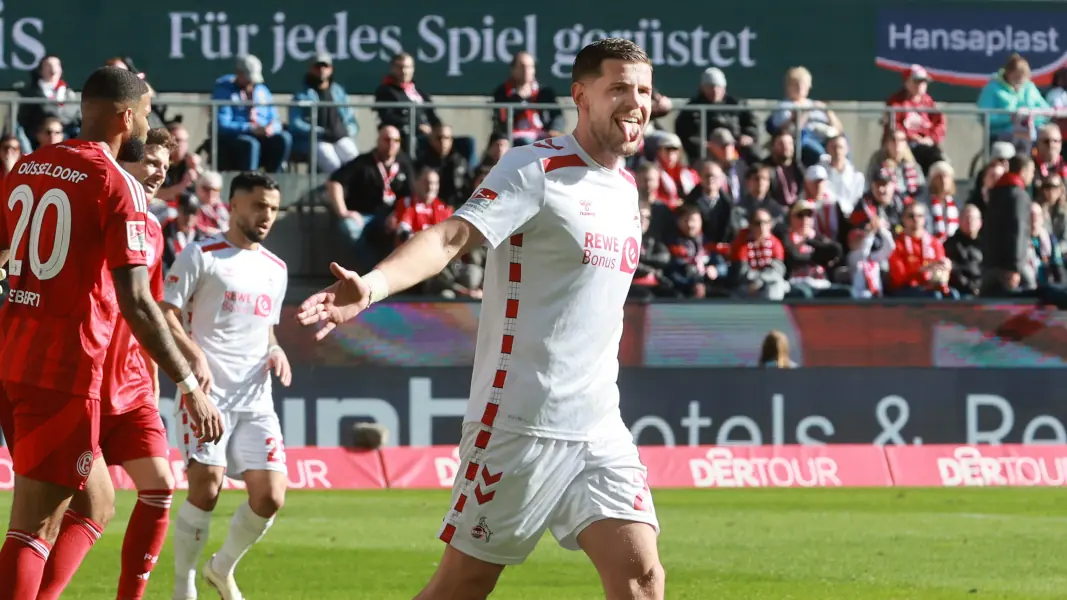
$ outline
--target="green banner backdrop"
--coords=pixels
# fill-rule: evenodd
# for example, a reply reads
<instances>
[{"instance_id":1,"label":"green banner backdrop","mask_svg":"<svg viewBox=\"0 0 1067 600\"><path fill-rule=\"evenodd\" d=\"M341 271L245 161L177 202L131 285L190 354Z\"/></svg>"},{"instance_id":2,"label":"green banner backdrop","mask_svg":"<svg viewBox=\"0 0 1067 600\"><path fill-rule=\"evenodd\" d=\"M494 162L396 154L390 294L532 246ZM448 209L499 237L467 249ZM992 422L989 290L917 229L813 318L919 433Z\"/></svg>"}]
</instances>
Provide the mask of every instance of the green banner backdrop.
<instances>
[{"instance_id":1,"label":"green banner backdrop","mask_svg":"<svg viewBox=\"0 0 1067 600\"><path fill-rule=\"evenodd\" d=\"M655 64L657 86L671 96L689 96L695 91L701 70L713 65L726 71L731 90L741 97L781 98L783 72L792 65L806 65L815 75L814 97L825 100L881 100L894 90L900 78L892 72L894 57L949 62L982 65L1013 50L1040 50L1043 67L1051 64L1044 55L1059 49L1058 23L1067 12L1061 2L881 2L874 0L813 0L791 3L780 0L755 0L725 4L690 2L657 5L641 0L621 0L608 6L559 0L507 3L477 1L444 3L415 0L367 4L324 0L307 5L281 1L164 0L148 4L123 0L58 0L52 3L0 2L0 87L9 88L49 53L63 59L68 83L77 88L89 71L111 56L131 56L158 90L166 92L208 92L215 78L230 71L234 56L251 52L262 59L268 84L277 91L290 91L299 84L307 61L319 50L336 56L338 77L351 93L371 93L383 77L389 57L403 49L416 56L418 83L432 94L488 94L506 75L508 62L520 49L532 52L539 60L539 80L566 95L573 54L587 42L610 35L626 36L645 46ZM979 10L1009 10L1049 29L1025 40L1046 40L1044 46L1021 46L1001 13L983 13ZM975 90L962 86L935 85L934 93L942 100L974 100ZM949 43L959 37L951 24L964 16L968 26L961 35L979 34L982 43ZM886 47L891 56L876 56Z\"/></svg>"}]
</instances>

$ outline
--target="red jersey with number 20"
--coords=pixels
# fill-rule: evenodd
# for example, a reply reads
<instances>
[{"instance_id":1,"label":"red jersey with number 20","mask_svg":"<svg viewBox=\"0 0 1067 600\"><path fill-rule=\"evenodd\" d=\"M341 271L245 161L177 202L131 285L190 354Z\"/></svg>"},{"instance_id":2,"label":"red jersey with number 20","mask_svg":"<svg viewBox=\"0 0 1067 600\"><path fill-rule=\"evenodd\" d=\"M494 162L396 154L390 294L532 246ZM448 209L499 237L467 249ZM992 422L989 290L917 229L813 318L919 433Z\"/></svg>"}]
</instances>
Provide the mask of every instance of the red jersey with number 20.
<instances>
[{"instance_id":1,"label":"red jersey with number 20","mask_svg":"<svg viewBox=\"0 0 1067 600\"><path fill-rule=\"evenodd\" d=\"M0 244L11 249L8 266L10 293L0 312L0 379L95 399L99 398L105 356L119 313L110 269L147 263L146 213L147 201L142 186L118 165L108 147L100 143L72 140L41 148L19 160L3 182L3 203L0 207Z\"/></svg>"},{"instance_id":2,"label":"red jersey with number 20","mask_svg":"<svg viewBox=\"0 0 1067 600\"><path fill-rule=\"evenodd\" d=\"M104 360L104 377L101 390L101 415L123 414L146 404L155 404L155 393L152 377L140 345L125 319L120 316L116 320L114 332ZM164 242L161 225L155 216L147 212L148 267L152 293L157 302L163 299L163 280L162 257Z\"/></svg>"}]
</instances>

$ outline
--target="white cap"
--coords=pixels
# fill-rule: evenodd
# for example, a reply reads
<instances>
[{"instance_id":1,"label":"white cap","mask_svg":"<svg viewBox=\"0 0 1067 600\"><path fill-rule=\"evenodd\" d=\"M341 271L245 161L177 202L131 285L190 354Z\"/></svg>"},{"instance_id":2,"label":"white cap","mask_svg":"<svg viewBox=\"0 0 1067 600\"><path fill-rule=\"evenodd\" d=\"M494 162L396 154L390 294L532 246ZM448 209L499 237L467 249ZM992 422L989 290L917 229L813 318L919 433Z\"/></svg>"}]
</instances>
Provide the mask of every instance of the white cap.
<instances>
[{"instance_id":1,"label":"white cap","mask_svg":"<svg viewBox=\"0 0 1067 600\"><path fill-rule=\"evenodd\" d=\"M727 81L725 75L719 68L713 67L708 67L703 73L701 79L701 84L719 87L727 87Z\"/></svg>"},{"instance_id":2,"label":"white cap","mask_svg":"<svg viewBox=\"0 0 1067 600\"><path fill-rule=\"evenodd\" d=\"M235 73L245 75L254 83L259 84L264 82L261 59L253 55L246 55L237 59Z\"/></svg>"},{"instance_id":3,"label":"white cap","mask_svg":"<svg viewBox=\"0 0 1067 600\"><path fill-rule=\"evenodd\" d=\"M828 180L828 172L825 167L819 164L808 167L805 173L805 181L811 182L820 181Z\"/></svg>"}]
</instances>

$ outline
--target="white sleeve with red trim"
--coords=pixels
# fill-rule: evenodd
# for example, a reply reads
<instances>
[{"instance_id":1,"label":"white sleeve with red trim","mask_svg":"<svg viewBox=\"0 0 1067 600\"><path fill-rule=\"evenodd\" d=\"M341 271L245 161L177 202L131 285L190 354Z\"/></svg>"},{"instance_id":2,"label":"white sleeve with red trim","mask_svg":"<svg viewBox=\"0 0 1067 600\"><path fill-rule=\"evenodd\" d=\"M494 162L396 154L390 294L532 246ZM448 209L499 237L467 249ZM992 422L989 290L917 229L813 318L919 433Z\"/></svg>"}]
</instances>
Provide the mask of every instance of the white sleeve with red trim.
<instances>
[{"instance_id":1,"label":"white sleeve with red trim","mask_svg":"<svg viewBox=\"0 0 1067 600\"><path fill-rule=\"evenodd\" d=\"M196 292L203 266L203 254L199 245L195 243L186 246L176 258L165 278L163 301L179 309L184 308Z\"/></svg>"},{"instance_id":2,"label":"white sleeve with red trim","mask_svg":"<svg viewBox=\"0 0 1067 600\"><path fill-rule=\"evenodd\" d=\"M479 188L474 191L470 199L453 214L468 222L482 233L492 248L496 248L505 240L516 233L538 213L544 205L545 178L541 159L531 146L509 149L492 169Z\"/></svg>"}]
</instances>

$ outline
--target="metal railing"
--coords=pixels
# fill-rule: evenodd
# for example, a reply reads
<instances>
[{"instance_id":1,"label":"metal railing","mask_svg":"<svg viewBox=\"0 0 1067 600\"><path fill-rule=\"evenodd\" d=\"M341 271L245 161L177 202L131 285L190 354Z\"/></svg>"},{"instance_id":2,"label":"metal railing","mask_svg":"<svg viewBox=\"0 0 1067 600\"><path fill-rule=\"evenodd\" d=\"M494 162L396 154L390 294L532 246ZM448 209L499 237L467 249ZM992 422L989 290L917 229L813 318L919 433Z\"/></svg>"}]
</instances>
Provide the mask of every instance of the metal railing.
<instances>
[{"instance_id":1,"label":"metal railing","mask_svg":"<svg viewBox=\"0 0 1067 600\"><path fill-rule=\"evenodd\" d=\"M308 110L311 133L308 153L309 181L313 181L318 168L318 107L347 107L355 109L408 109L407 147L413 151L417 147L418 137L419 111L428 109L498 111L504 111L508 123L513 123L517 110L527 110L530 106L511 103L436 102L425 104L406 102L366 102L350 101L345 103L277 100L272 104L279 109L303 108ZM895 128L896 119L886 117L903 112L926 113L938 112L947 116L973 117L982 126L982 143L983 160L989 160L990 116L997 114L1014 114L1015 111L1003 109L981 109L975 106L946 106L935 108L906 108L886 106L859 106L841 103L827 103L823 105L793 109L794 126L804 113L814 111L831 111L838 113L881 115L881 122ZM169 107L189 106L208 110L208 138L210 142L210 166L217 171L219 156L219 128L218 115L220 107L233 106L247 107L258 105L250 102L208 99L190 99L186 97L170 97L162 93L154 102ZM740 105L681 105L671 112L699 112L700 131L705 131L712 113L746 111L770 113L780 108L780 103L756 101ZM55 104L52 100L37 98L12 98L5 101L9 110L8 131L13 131L19 104ZM567 112L575 110L573 103L537 104L537 109L555 109ZM707 158L707 148L702 143L700 159ZM506 134L510 143L514 140L511 128L506 128ZM798 160L802 146L797 142L796 151ZM34 132L25 132L28 137ZM1053 116L1067 116L1057 113Z\"/></svg>"}]
</instances>

